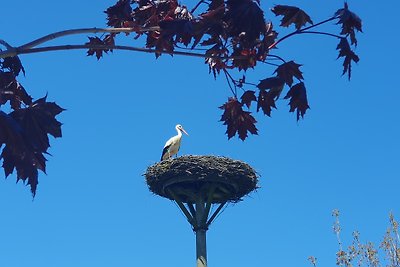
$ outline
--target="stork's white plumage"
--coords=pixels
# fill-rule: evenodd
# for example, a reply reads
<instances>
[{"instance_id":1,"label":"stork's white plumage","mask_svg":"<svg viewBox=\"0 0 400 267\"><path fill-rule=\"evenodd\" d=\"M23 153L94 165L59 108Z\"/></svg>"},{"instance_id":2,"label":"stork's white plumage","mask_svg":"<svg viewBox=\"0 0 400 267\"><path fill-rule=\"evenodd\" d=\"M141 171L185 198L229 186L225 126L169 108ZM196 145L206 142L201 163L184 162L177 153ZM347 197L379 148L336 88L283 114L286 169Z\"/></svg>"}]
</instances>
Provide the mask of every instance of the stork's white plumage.
<instances>
[{"instance_id":1,"label":"stork's white plumage","mask_svg":"<svg viewBox=\"0 0 400 267\"><path fill-rule=\"evenodd\" d=\"M178 134L170 138L166 143L162 152L161 161L164 160L171 158L172 156L177 154L180 148L182 136L182 132L188 135L188 133L183 129L182 125L178 124L175 128Z\"/></svg>"}]
</instances>

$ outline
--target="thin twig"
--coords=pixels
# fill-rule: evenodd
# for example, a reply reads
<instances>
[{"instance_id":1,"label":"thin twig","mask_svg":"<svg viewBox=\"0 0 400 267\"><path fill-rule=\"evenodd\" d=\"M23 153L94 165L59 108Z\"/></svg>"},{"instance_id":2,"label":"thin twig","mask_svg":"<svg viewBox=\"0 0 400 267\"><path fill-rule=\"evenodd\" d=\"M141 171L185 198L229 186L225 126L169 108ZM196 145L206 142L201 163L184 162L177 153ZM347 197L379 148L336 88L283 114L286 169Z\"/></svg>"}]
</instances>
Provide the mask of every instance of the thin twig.
<instances>
[{"instance_id":1,"label":"thin twig","mask_svg":"<svg viewBox=\"0 0 400 267\"><path fill-rule=\"evenodd\" d=\"M205 1L204 0L200 0L196 5L190 12L192 15L198 7L203 3L205 3Z\"/></svg>"},{"instance_id":2,"label":"thin twig","mask_svg":"<svg viewBox=\"0 0 400 267\"><path fill-rule=\"evenodd\" d=\"M268 54L267 57L268 60L268 56L269 57L280 60L281 61L284 63L286 63L286 62L282 57L272 54Z\"/></svg>"},{"instance_id":3,"label":"thin twig","mask_svg":"<svg viewBox=\"0 0 400 267\"><path fill-rule=\"evenodd\" d=\"M325 32L313 31L302 31L298 33L301 34L316 34L329 36L334 37L340 39L344 38L343 37L343 36L338 35Z\"/></svg>"},{"instance_id":4,"label":"thin twig","mask_svg":"<svg viewBox=\"0 0 400 267\"><path fill-rule=\"evenodd\" d=\"M198 51L206 51L209 49L205 48L191 48L179 45L180 44L175 44L175 47L183 50Z\"/></svg>"},{"instance_id":5,"label":"thin twig","mask_svg":"<svg viewBox=\"0 0 400 267\"><path fill-rule=\"evenodd\" d=\"M268 47L268 49L271 49L277 46L279 43L292 36L316 27L323 24L336 19L339 17L337 16L335 16L320 22L304 28L302 29L297 30L284 36L278 40Z\"/></svg>"},{"instance_id":6,"label":"thin twig","mask_svg":"<svg viewBox=\"0 0 400 267\"><path fill-rule=\"evenodd\" d=\"M257 88L257 84L248 82L243 82L243 84L254 86L256 86Z\"/></svg>"},{"instance_id":7,"label":"thin twig","mask_svg":"<svg viewBox=\"0 0 400 267\"><path fill-rule=\"evenodd\" d=\"M236 98L237 98L237 94L236 89L235 81L232 77L225 68L224 70L223 68L223 71L225 75L226 79L228 83L228 85L232 93L235 97ZM234 91L231 83L231 81L232 81L235 87L235 89Z\"/></svg>"},{"instance_id":8,"label":"thin twig","mask_svg":"<svg viewBox=\"0 0 400 267\"><path fill-rule=\"evenodd\" d=\"M0 44L7 48L9 50L14 48L8 43L4 40L0 39Z\"/></svg>"},{"instance_id":9,"label":"thin twig","mask_svg":"<svg viewBox=\"0 0 400 267\"><path fill-rule=\"evenodd\" d=\"M281 66L279 64L268 62L264 61L265 62L261 62L268 65L276 66L275 67Z\"/></svg>"}]
</instances>

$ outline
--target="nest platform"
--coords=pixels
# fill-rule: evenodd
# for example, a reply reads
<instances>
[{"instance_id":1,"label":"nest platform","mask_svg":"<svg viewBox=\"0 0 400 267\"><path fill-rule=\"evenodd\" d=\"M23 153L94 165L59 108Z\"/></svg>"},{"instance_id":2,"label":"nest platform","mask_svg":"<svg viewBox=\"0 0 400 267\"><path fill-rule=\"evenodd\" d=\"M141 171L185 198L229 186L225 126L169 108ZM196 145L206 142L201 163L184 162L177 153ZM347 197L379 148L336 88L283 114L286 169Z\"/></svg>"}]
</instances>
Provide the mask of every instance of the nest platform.
<instances>
[{"instance_id":1,"label":"nest platform","mask_svg":"<svg viewBox=\"0 0 400 267\"><path fill-rule=\"evenodd\" d=\"M184 203L193 204L200 200L213 204L231 202L237 202L254 190L258 188L258 176L255 170L246 163L225 157L209 156L199 156L190 155L178 157L174 159L164 160L149 167L145 173L146 181L150 191L160 196L173 200L179 200Z\"/></svg>"}]
</instances>

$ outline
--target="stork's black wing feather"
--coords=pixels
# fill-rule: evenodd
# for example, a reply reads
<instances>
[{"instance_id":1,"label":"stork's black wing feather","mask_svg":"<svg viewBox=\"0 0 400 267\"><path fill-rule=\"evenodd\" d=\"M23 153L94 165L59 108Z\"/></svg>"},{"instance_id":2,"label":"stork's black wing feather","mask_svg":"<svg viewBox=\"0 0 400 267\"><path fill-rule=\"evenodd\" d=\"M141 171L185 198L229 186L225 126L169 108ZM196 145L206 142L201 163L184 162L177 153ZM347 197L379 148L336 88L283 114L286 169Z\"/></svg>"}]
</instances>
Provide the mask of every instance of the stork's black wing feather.
<instances>
[{"instance_id":1,"label":"stork's black wing feather","mask_svg":"<svg viewBox=\"0 0 400 267\"><path fill-rule=\"evenodd\" d=\"M168 149L169 149L171 145L167 145L169 146L165 146L162 152L162 153L160 161L164 160L163 159L163 157L167 152L168 154Z\"/></svg>"}]
</instances>

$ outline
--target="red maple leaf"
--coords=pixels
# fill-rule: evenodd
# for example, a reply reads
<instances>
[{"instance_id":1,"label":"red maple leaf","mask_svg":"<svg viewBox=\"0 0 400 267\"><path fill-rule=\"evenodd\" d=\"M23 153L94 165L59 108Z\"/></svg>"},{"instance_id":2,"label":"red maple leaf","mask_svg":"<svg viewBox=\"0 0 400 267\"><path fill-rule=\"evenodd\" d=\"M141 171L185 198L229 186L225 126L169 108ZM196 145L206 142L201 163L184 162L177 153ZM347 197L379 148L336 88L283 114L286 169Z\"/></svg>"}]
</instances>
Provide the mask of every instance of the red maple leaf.
<instances>
[{"instance_id":1,"label":"red maple leaf","mask_svg":"<svg viewBox=\"0 0 400 267\"><path fill-rule=\"evenodd\" d=\"M192 47L193 48L201 42L202 46L205 46L217 44L221 42L220 36L226 36L225 30L226 26L223 19L225 15L225 6L224 1L218 0L214 0L209 6L208 10L200 15L198 19L194 25L194 41ZM206 40L201 41L204 35L208 34L207 35L211 36Z\"/></svg>"},{"instance_id":2,"label":"red maple leaf","mask_svg":"<svg viewBox=\"0 0 400 267\"><path fill-rule=\"evenodd\" d=\"M338 10L335 14L339 19L337 23L338 24L342 24L342 27L341 34L345 35L349 35L351 40L351 44L357 45L357 40L355 34L355 30L359 31L357 32L362 32L362 22L359 16L354 13L348 9L348 5L346 1L343 8Z\"/></svg>"},{"instance_id":3,"label":"red maple leaf","mask_svg":"<svg viewBox=\"0 0 400 267\"><path fill-rule=\"evenodd\" d=\"M0 111L0 146L4 144L0 159L3 159L3 166L6 177L12 173L15 169L17 173L17 181L22 180L30 185L33 196L36 194L38 179L38 169L46 173L46 160L45 155L49 146L48 134L57 137L61 137L61 124L54 117L64 110L55 103L47 102L45 97L34 102L28 107L16 110L8 114Z\"/></svg>"},{"instance_id":4,"label":"red maple leaf","mask_svg":"<svg viewBox=\"0 0 400 267\"><path fill-rule=\"evenodd\" d=\"M285 82L281 77L275 76L276 77L270 77L259 81L261 82L256 86L260 89L265 89L263 90L269 89L273 89L276 91L282 91L283 85L284 87Z\"/></svg>"},{"instance_id":5,"label":"red maple leaf","mask_svg":"<svg viewBox=\"0 0 400 267\"><path fill-rule=\"evenodd\" d=\"M275 96L271 93L265 90L260 90L259 95L257 101L257 113L261 107L261 110L262 108L264 114L270 117L271 115L272 108L275 108L276 110L275 100L276 100Z\"/></svg>"},{"instance_id":6,"label":"red maple leaf","mask_svg":"<svg viewBox=\"0 0 400 267\"><path fill-rule=\"evenodd\" d=\"M257 99L255 95L255 91L250 90L246 90L241 97L241 103L245 105L249 108L250 108L252 100L253 101L257 101Z\"/></svg>"},{"instance_id":7,"label":"red maple leaf","mask_svg":"<svg viewBox=\"0 0 400 267\"><path fill-rule=\"evenodd\" d=\"M10 71L15 75L13 76L18 76L21 71L22 71L25 76L25 70L18 56L13 56L15 57L9 57L2 59L2 60L1 64L3 69L7 69Z\"/></svg>"},{"instance_id":8,"label":"red maple leaf","mask_svg":"<svg viewBox=\"0 0 400 267\"><path fill-rule=\"evenodd\" d=\"M4 159L2 165L6 177L10 175L17 168L17 182L21 179L25 182L28 178L28 183L31 187L32 194L35 195L38 179L37 181L38 174L37 169L45 170L45 159L41 153L35 154L26 139L22 128L17 121L16 121L9 115L1 111L0 112L0 126L1 130L0 137L0 146L5 144L0 155L0 159Z\"/></svg>"},{"instance_id":9,"label":"red maple leaf","mask_svg":"<svg viewBox=\"0 0 400 267\"><path fill-rule=\"evenodd\" d=\"M87 37L89 38L89 42L85 43L85 45L95 46L105 46L114 45L114 35L106 35L103 40L98 37ZM98 60L103 56L103 52L107 53L110 51L112 51L112 49L106 48L89 48L87 52L87 56L91 56L95 55Z\"/></svg>"},{"instance_id":10,"label":"red maple leaf","mask_svg":"<svg viewBox=\"0 0 400 267\"><path fill-rule=\"evenodd\" d=\"M32 103L29 107L21 109L14 111L9 115L20 124L25 133L28 137L32 146L33 146L36 151L44 152L48 149L49 145L49 140L47 136L49 134L55 137L61 137L61 123L56 120L55 117L64 110L54 102L47 102L46 100L47 96L39 99Z\"/></svg>"},{"instance_id":11,"label":"red maple leaf","mask_svg":"<svg viewBox=\"0 0 400 267\"><path fill-rule=\"evenodd\" d=\"M308 104L306 90L305 86L303 82L301 82L291 87L284 99L290 99L289 102L290 108L290 112L292 112L296 111L296 115L297 119L298 120L305 115L306 111L310 108Z\"/></svg>"},{"instance_id":12,"label":"red maple leaf","mask_svg":"<svg viewBox=\"0 0 400 267\"><path fill-rule=\"evenodd\" d=\"M277 5L272 8L272 12L277 16L284 16L282 17L280 26L287 27L288 27L292 24L294 24L296 29L298 30L308 23L313 24L313 23L309 15L301 9L297 7L293 6L283 5Z\"/></svg>"},{"instance_id":13,"label":"red maple leaf","mask_svg":"<svg viewBox=\"0 0 400 267\"><path fill-rule=\"evenodd\" d=\"M235 98L229 98L227 102L219 108L224 110L223 114L220 121L224 122L223 124L227 126L226 134L228 135L228 139L232 138L237 133L240 139L244 141L247 137L249 132L252 134L258 134L257 129L255 125L256 121L255 119L251 114L251 112L243 111L242 106L244 105Z\"/></svg>"},{"instance_id":14,"label":"red maple leaf","mask_svg":"<svg viewBox=\"0 0 400 267\"><path fill-rule=\"evenodd\" d=\"M276 108L275 102L279 97L283 89L285 83L283 79L277 76L273 77L271 77L261 80L259 84L257 86L260 90L260 92L257 101L257 113L261 107L262 111L263 109L264 114L270 117L271 115L272 108Z\"/></svg>"},{"instance_id":15,"label":"red maple leaf","mask_svg":"<svg viewBox=\"0 0 400 267\"><path fill-rule=\"evenodd\" d=\"M4 104L8 101L10 101L10 104L13 109L19 109L22 103L28 105L32 103L32 97L28 94L24 88L16 79L14 72L9 71L3 72L5 71L0 70L0 105Z\"/></svg>"},{"instance_id":16,"label":"red maple leaf","mask_svg":"<svg viewBox=\"0 0 400 267\"><path fill-rule=\"evenodd\" d=\"M174 51L174 41L172 37L173 36L164 36L159 32L155 31L148 34L147 37L146 43L146 47L150 48L154 47L156 50L155 54L157 59L163 52L170 53L172 56L172 52Z\"/></svg>"},{"instance_id":17,"label":"red maple leaf","mask_svg":"<svg viewBox=\"0 0 400 267\"><path fill-rule=\"evenodd\" d=\"M343 66L343 71L342 75L344 75L347 71L348 75L348 79L350 80L351 79L351 75L352 65L351 66L352 61L357 62L355 63L359 62L359 58L351 49L347 39L342 37L336 49L339 50L339 54L337 58L344 57Z\"/></svg>"},{"instance_id":18,"label":"red maple leaf","mask_svg":"<svg viewBox=\"0 0 400 267\"><path fill-rule=\"evenodd\" d=\"M179 8L178 1L174 0L152 1L150 0L143 0L134 2L139 6L133 10L132 15L134 22L143 27L147 27L158 26L161 21L168 19L182 18ZM177 11L177 13L174 12Z\"/></svg>"},{"instance_id":19,"label":"red maple leaf","mask_svg":"<svg viewBox=\"0 0 400 267\"><path fill-rule=\"evenodd\" d=\"M251 0L244 1L238 0L227 0L227 11L224 20L227 26L227 31L229 36L234 37L239 37L240 35L239 41L244 48L252 48L254 44L261 34L265 32L265 21L264 17L263 12L257 3Z\"/></svg>"},{"instance_id":20,"label":"red maple leaf","mask_svg":"<svg viewBox=\"0 0 400 267\"><path fill-rule=\"evenodd\" d=\"M221 69L225 69L227 67L226 64L226 60L220 59L220 57L226 57L228 52L228 50L220 43L218 43L206 51L205 55L210 57L205 57L205 63L209 65L209 73L213 73L215 79L218 73L220 73Z\"/></svg>"},{"instance_id":21,"label":"red maple leaf","mask_svg":"<svg viewBox=\"0 0 400 267\"><path fill-rule=\"evenodd\" d=\"M257 45L258 50L257 53L257 59L261 61L263 61L267 58L269 51L269 47L273 44L274 44L278 34L273 28L273 24L269 21L266 25L265 31L263 34L263 36L259 45Z\"/></svg>"},{"instance_id":22,"label":"red maple leaf","mask_svg":"<svg viewBox=\"0 0 400 267\"><path fill-rule=\"evenodd\" d=\"M193 26L192 21L191 21L187 19L175 19L171 20L164 20L160 21L159 25L161 29L161 32L162 38L167 39L171 39L169 38L174 37L175 41L175 43L182 43L186 46L188 46L191 41L193 34Z\"/></svg>"},{"instance_id":23,"label":"red maple leaf","mask_svg":"<svg viewBox=\"0 0 400 267\"><path fill-rule=\"evenodd\" d=\"M255 49L246 49L242 47L238 47L234 48L231 56L234 57L233 62L233 66L239 70L239 71L244 70L246 71L249 68L253 68L255 67L257 62L256 51Z\"/></svg>"},{"instance_id":24,"label":"red maple leaf","mask_svg":"<svg viewBox=\"0 0 400 267\"><path fill-rule=\"evenodd\" d=\"M302 73L299 68L300 68L301 64L298 64L293 61L289 61L284 63L277 68L274 73L277 73L277 76L284 80L285 83L290 86L293 84L293 77L295 77L299 80L303 80L304 79L302 75Z\"/></svg>"},{"instance_id":25,"label":"red maple leaf","mask_svg":"<svg viewBox=\"0 0 400 267\"><path fill-rule=\"evenodd\" d=\"M129 0L119 0L116 4L110 7L105 11L103 12L107 14L107 25L115 28L122 27L126 21L132 21L132 9L130 5L131 1Z\"/></svg>"}]
</instances>

